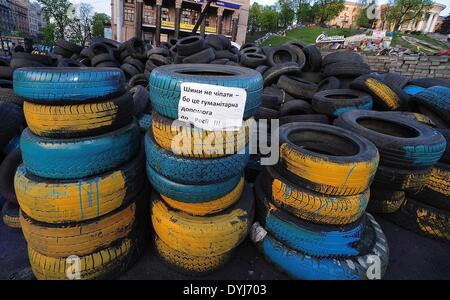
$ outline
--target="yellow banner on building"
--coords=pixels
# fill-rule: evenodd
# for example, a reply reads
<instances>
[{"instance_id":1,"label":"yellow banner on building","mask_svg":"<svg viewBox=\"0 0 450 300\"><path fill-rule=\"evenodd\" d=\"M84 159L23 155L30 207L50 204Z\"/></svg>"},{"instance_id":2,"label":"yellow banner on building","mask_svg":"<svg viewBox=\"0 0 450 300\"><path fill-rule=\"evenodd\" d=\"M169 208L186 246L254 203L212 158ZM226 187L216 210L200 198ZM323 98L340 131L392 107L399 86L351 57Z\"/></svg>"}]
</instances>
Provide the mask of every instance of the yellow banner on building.
<instances>
[{"instance_id":1,"label":"yellow banner on building","mask_svg":"<svg viewBox=\"0 0 450 300\"><path fill-rule=\"evenodd\" d=\"M174 22L165 21L161 21L161 26L164 27L171 28L175 28L175 26ZM188 24L180 23L180 29L187 30L191 30L193 29L195 25L191 24ZM205 32L212 33L216 33L216 28L214 27L207 27L209 26L205 27Z\"/></svg>"}]
</instances>

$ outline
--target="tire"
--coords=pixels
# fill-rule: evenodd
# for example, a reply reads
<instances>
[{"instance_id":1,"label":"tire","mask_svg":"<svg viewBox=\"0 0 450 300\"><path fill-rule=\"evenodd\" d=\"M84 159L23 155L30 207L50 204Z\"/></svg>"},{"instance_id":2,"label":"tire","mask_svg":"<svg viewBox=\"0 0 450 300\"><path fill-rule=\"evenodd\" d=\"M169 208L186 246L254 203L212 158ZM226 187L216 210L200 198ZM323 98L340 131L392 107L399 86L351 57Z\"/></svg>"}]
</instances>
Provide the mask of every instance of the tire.
<instances>
[{"instance_id":1,"label":"tire","mask_svg":"<svg viewBox=\"0 0 450 300\"><path fill-rule=\"evenodd\" d=\"M9 80L13 78L13 68L12 68L9 66L0 66L0 78Z\"/></svg>"},{"instance_id":2,"label":"tire","mask_svg":"<svg viewBox=\"0 0 450 300\"><path fill-rule=\"evenodd\" d=\"M17 149L12 152L6 156L6 157L2 162L0 166L0 187L1 195L9 202L16 204L18 204L16 194L14 187L14 175L18 167L22 162L22 158L21 154L20 149Z\"/></svg>"},{"instance_id":3,"label":"tire","mask_svg":"<svg viewBox=\"0 0 450 300\"><path fill-rule=\"evenodd\" d=\"M394 168L387 167L383 165L379 165L373 181L377 186L381 186L384 188L395 190L401 190L415 192L420 191L426 184L431 172L431 168L426 169L414 170L410 170Z\"/></svg>"},{"instance_id":4,"label":"tire","mask_svg":"<svg viewBox=\"0 0 450 300\"><path fill-rule=\"evenodd\" d=\"M402 74L396 73L392 73L388 72L388 73L381 74L381 77L384 83L390 86L391 88L394 87L398 89L402 89L407 85L408 81L409 81L407 77L400 75Z\"/></svg>"},{"instance_id":5,"label":"tire","mask_svg":"<svg viewBox=\"0 0 450 300\"><path fill-rule=\"evenodd\" d=\"M26 125L22 109L21 107L13 103L9 102L0 102L0 149L3 149L15 135L20 134L21 131Z\"/></svg>"},{"instance_id":6,"label":"tire","mask_svg":"<svg viewBox=\"0 0 450 300\"><path fill-rule=\"evenodd\" d=\"M72 255L83 256L94 252L98 249L104 249L110 246L129 235L134 227L136 215L136 204L132 203L124 207L116 210L99 218L79 223L73 223L69 225L53 224L49 224L38 222L32 219L23 212L21 213L20 220L24 236L29 246L43 255L58 258L68 257Z\"/></svg>"},{"instance_id":7,"label":"tire","mask_svg":"<svg viewBox=\"0 0 450 300\"><path fill-rule=\"evenodd\" d=\"M373 105L372 98L367 94L355 90L347 89L341 89L331 90L331 89L316 93L313 98L312 103L312 107L317 113L321 113L333 117L338 117L342 114L349 111L356 110L371 110Z\"/></svg>"},{"instance_id":8,"label":"tire","mask_svg":"<svg viewBox=\"0 0 450 300\"><path fill-rule=\"evenodd\" d=\"M147 163L158 173L172 181L187 184L203 184L218 183L240 175L248 162L250 156L248 147L244 150L245 152L218 158L211 159L185 158L176 156L157 145L151 132L145 135L145 144Z\"/></svg>"},{"instance_id":9,"label":"tire","mask_svg":"<svg viewBox=\"0 0 450 300\"><path fill-rule=\"evenodd\" d=\"M379 156L376 147L370 141L351 132L333 126L316 123L291 123L280 126L280 162L276 167L294 183L317 192L329 195L356 195L364 192L370 185L378 165Z\"/></svg>"},{"instance_id":10,"label":"tire","mask_svg":"<svg viewBox=\"0 0 450 300\"><path fill-rule=\"evenodd\" d=\"M156 48L153 48L148 51L147 52L147 58L149 58L154 54L161 55L165 57L169 57L170 55L170 51L164 48L154 47Z\"/></svg>"},{"instance_id":11,"label":"tire","mask_svg":"<svg viewBox=\"0 0 450 300\"><path fill-rule=\"evenodd\" d=\"M312 98L316 92L318 87L315 83L307 81L298 77L286 75L284 75L279 78L277 85L280 89L282 89L295 97L299 97L301 99L312 99Z\"/></svg>"},{"instance_id":12,"label":"tire","mask_svg":"<svg viewBox=\"0 0 450 300\"><path fill-rule=\"evenodd\" d=\"M283 63L285 64L280 64L276 66L271 67L263 73L264 86L268 86L277 81L280 76L285 75L294 74L292 75L297 75L301 73L301 68L295 63Z\"/></svg>"},{"instance_id":13,"label":"tire","mask_svg":"<svg viewBox=\"0 0 450 300\"><path fill-rule=\"evenodd\" d=\"M30 173L24 165L18 167L14 180L15 189L22 211L34 220L50 224L82 222L103 216L122 206L127 205L138 197L146 182L144 166L144 150L142 149L139 155L129 162L115 170L79 180L52 180L36 176Z\"/></svg>"},{"instance_id":14,"label":"tire","mask_svg":"<svg viewBox=\"0 0 450 300\"><path fill-rule=\"evenodd\" d=\"M442 87L438 86L434 86L426 89L426 90L415 95L411 99L411 105L422 105L433 112L448 124L450 124L450 88Z\"/></svg>"},{"instance_id":15,"label":"tire","mask_svg":"<svg viewBox=\"0 0 450 300\"><path fill-rule=\"evenodd\" d=\"M58 62L57 66L58 68L65 67L77 68L81 67L85 67L84 64L81 63L75 60L71 59L60 59Z\"/></svg>"},{"instance_id":16,"label":"tire","mask_svg":"<svg viewBox=\"0 0 450 300\"><path fill-rule=\"evenodd\" d=\"M427 118L431 120L431 121L434 125L434 127L441 129L443 129L450 128L450 124L448 123L439 116L432 110L422 105L419 105L418 108L419 113L426 116Z\"/></svg>"},{"instance_id":17,"label":"tire","mask_svg":"<svg viewBox=\"0 0 450 300\"><path fill-rule=\"evenodd\" d=\"M447 143L446 149L440 161L446 164L450 164L450 129L437 129L444 137L446 139Z\"/></svg>"},{"instance_id":18,"label":"tire","mask_svg":"<svg viewBox=\"0 0 450 300\"><path fill-rule=\"evenodd\" d=\"M25 68L14 71L14 92L19 96L27 99L27 101L45 104L75 103L84 102L89 98L89 101L105 99L124 92L125 88L125 79L122 71L116 69L102 68ZM66 87L70 84L70 88Z\"/></svg>"},{"instance_id":19,"label":"tire","mask_svg":"<svg viewBox=\"0 0 450 300\"><path fill-rule=\"evenodd\" d=\"M132 112L133 107L129 104L133 102L132 96L128 91L126 93L116 98L107 101L84 104L68 105L62 105L58 106L35 104L25 101L24 108L24 113L29 128L35 135L52 138L65 138L86 137L110 132L131 123L133 117Z\"/></svg>"},{"instance_id":20,"label":"tire","mask_svg":"<svg viewBox=\"0 0 450 300\"><path fill-rule=\"evenodd\" d=\"M254 69L263 75L265 71L269 69L269 66L265 65L262 65L258 66Z\"/></svg>"},{"instance_id":21,"label":"tire","mask_svg":"<svg viewBox=\"0 0 450 300\"><path fill-rule=\"evenodd\" d=\"M450 211L450 167L448 164L438 163L432 168L431 173L423 189L419 193L409 195L413 198L433 207L447 211Z\"/></svg>"},{"instance_id":22,"label":"tire","mask_svg":"<svg viewBox=\"0 0 450 300\"><path fill-rule=\"evenodd\" d=\"M54 179L73 179L86 177L98 174L112 170L129 161L136 155L139 149L139 129L136 121L111 133L96 136L78 139L64 139L64 140L39 137L31 133L29 129L24 130L21 137L21 148L24 163L29 171L37 176Z\"/></svg>"},{"instance_id":23,"label":"tire","mask_svg":"<svg viewBox=\"0 0 450 300\"><path fill-rule=\"evenodd\" d=\"M197 53L190 55L183 59L183 63L187 64L192 63L190 64L195 64L208 63L215 59L215 55L213 50L210 48L205 48L205 49Z\"/></svg>"},{"instance_id":24,"label":"tire","mask_svg":"<svg viewBox=\"0 0 450 300\"><path fill-rule=\"evenodd\" d=\"M265 166L262 173L255 182L255 189L258 194L258 189L262 190L272 203L280 209L284 210L296 217L305 221L317 224L340 225L344 225L352 223L361 218L368 204L370 193L368 189L359 194L348 196L329 196L325 194L321 194L304 188L291 182L272 166Z\"/></svg>"},{"instance_id":25,"label":"tire","mask_svg":"<svg viewBox=\"0 0 450 300\"><path fill-rule=\"evenodd\" d=\"M225 58L229 59L230 61L237 62L239 61L239 56L233 53L228 50L221 50L219 51L214 51L215 57L216 58L218 59Z\"/></svg>"},{"instance_id":26,"label":"tire","mask_svg":"<svg viewBox=\"0 0 450 300\"><path fill-rule=\"evenodd\" d=\"M126 50L131 57L138 59L142 59L146 58L146 49L145 44L141 39L137 38L132 38L125 43Z\"/></svg>"},{"instance_id":27,"label":"tire","mask_svg":"<svg viewBox=\"0 0 450 300\"><path fill-rule=\"evenodd\" d=\"M112 55L113 53L110 47L102 43L95 43L91 44L86 52L83 53L92 61L95 56L102 54L110 54Z\"/></svg>"},{"instance_id":28,"label":"tire","mask_svg":"<svg viewBox=\"0 0 450 300\"><path fill-rule=\"evenodd\" d=\"M169 57L165 57L161 55L156 54L152 54L149 59L155 66L159 66L171 64L171 60ZM184 58L188 58L186 57L183 58L184 61Z\"/></svg>"},{"instance_id":29,"label":"tire","mask_svg":"<svg viewBox=\"0 0 450 300\"><path fill-rule=\"evenodd\" d=\"M368 111L351 111L342 115L335 121L335 125L352 131L372 141L377 147L380 153L381 161L380 163L385 166L402 169L425 169L429 168L439 160L445 151L446 143L445 138L435 130L428 126L400 115L386 114L382 112Z\"/></svg>"},{"instance_id":30,"label":"tire","mask_svg":"<svg viewBox=\"0 0 450 300\"><path fill-rule=\"evenodd\" d=\"M296 61L300 68L303 68L306 62L306 58L304 53L303 50L303 46L302 48L297 45L299 44L291 43L287 43L283 45L287 47L288 47L294 52L297 57L297 59Z\"/></svg>"},{"instance_id":31,"label":"tire","mask_svg":"<svg viewBox=\"0 0 450 300\"><path fill-rule=\"evenodd\" d=\"M353 257L361 254L357 246L361 238L365 224L365 219L364 217L351 224L343 225L318 225L303 221L278 208L270 202L268 198L261 189L256 189L256 197L257 201L256 218L265 229L276 239L291 249L318 258L328 258Z\"/></svg>"},{"instance_id":32,"label":"tire","mask_svg":"<svg viewBox=\"0 0 450 300\"><path fill-rule=\"evenodd\" d=\"M104 62L116 62L116 60L113 54L111 53L103 53L93 57L91 60L91 64L92 66L96 66Z\"/></svg>"},{"instance_id":33,"label":"tire","mask_svg":"<svg viewBox=\"0 0 450 300\"><path fill-rule=\"evenodd\" d=\"M2 209L2 218L3 222L7 227L15 229L20 229L21 225L19 219L19 215L20 207L16 204L6 201L3 206Z\"/></svg>"},{"instance_id":34,"label":"tire","mask_svg":"<svg viewBox=\"0 0 450 300\"><path fill-rule=\"evenodd\" d=\"M152 117L151 114L143 114L138 117L138 121L140 129L141 129L141 133L145 133L144 134L149 130L150 130L152 121L151 122Z\"/></svg>"},{"instance_id":35,"label":"tire","mask_svg":"<svg viewBox=\"0 0 450 300\"><path fill-rule=\"evenodd\" d=\"M257 249L262 253L267 260L289 275L292 279L315 280L355 280L368 279L369 268L372 264L367 263L373 260L373 256L377 256L381 264L380 269L381 277L385 275L389 259L389 251L385 235L376 221L370 214L367 214L368 223L358 246L361 248L361 255L355 257L342 259L318 259L294 250L287 247L278 241L266 231L257 223L252 226L251 233L252 240L256 245Z\"/></svg>"},{"instance_id":36,"label":"tire","mask_svg":"<svg viewBox=\"0 0 450 300\"><path fill-rule=\"evenodd\" d=\"M241 56L240 63L244 66L251 68L255 68L266 63L267 59L267 58L265 55L256 53L246 53Z\"/></svg>"},{"instance_id":37,"label":"tire","mask_svg":"<svg viewBox=\"0 0 450 300\"><path fill-rule=\"evenodd\" d=\"M368 205L367 210L372 213L388 214L393 213L400 209L401 206L405 200L405 192L401 191L385 189L382 187L372 187L371 192L370 200Z\"/></svg>"},{"instance_id":38,"label":"tire","mask_svg":"<svg viewBox=\"0 0 450 300\"><path fill-rule=\"evenodd\" d=\"M407 198L400 209L396 213L383 215L383 217L396 224L406 229L427 237L435 239L445 243L450 244L450 212L435 208L411 198Z\"/></svg>"},{"instance_id":39,"label":"tire","mask_svg":"<svg viewBox=\"0 0 450 300\"><path fill-rule=\"evenodd\" d=\"M303 72L298 76L300 77L304 80L312 82L318 84L323 78L320 72ZM342 84L342 77L340 80ZM343 88L342 85L341 88Z\"/></svg>"},{"instance_id":40,"label":"tire","mask_svg":"<svg viewBox=\"0 0 450 300\"><path fill-rule=\"evenodd\" d=\"M200 36L189 36L178 40L178 41L176 45L177 49L179 55L185 56L189 56L203 50L205 47L205 40Z\"/></svg>"},{"instance_id":41,"label":"tire","mask_svg":"<svg viewBox=\"0 0 450 300\"><path fill-rule=\"evenodd\" d=\"M215 59L210 62L210 64L214 64L223 65L227 64L230 60L226 58L221 58L223 59Z\"/></svg>"},{"instance_id":42,"label":"tire","mask_svg":"<svg viewBox=\"0 0 450 300\"><path fill-rule=\"evenodd\" d=\"M331 76L329 77L328 77L323 80L318 84L317 91L323 91L328 90L339 89L341 88L341 84L338 78L334 77L335 76Z\"/></svg>"},{"instance_id":43,"label":"tire","mask_svg":"<svg viewBox=\"0 0 450 300\"><path fill-rule=\"evenodd\" d=\"M240 53L242 55L250 53L261 53L263 52L261 48L256 46L252 46L252 47L241 48ZM263 53L267 56L269 54L267 53Z\"/></svg>"},{"instance_id":44,"label":"tire","mask_svg":"<svg viewBox=\"0 0 450 300\"><path fill-rule=\"evenodd\" d=\"M362 91L370 94L377 105L383 110L399 110L403 108L406 104L402 102L399 96L388 86L381 81L381 79L372 75L368 76L364 75L357 78L350 84L350 88Z\"/></svg>"},{"instance_id":45,"label":"tire","mask_svg":"<svg viewBox=\"0 0 450 300\"><path fill-rule=\"evenodd\" d=\"M305 55L305 63L302 69L303 71L316 72L320 71L322 63L322 57L320 52L315 45L309 45L307 46L306 46L302 49Z\"/></svg>"},{"instance_id":46,"label":"tire","mask_svg":"<svg viewBox=\"0 0 450 300\"><path fill-rule=\"evenodd\" d=\"M31 67L34 68L45 67L45 65L39 62L33 61L34 60L20 59L13 59L11 62L10 66L13 70L13 73L14 73L14 70L21 68L27 68ZM14 78L14 74L13 74L13 78Z\"/></svg>"},{"instance_id":47,"label":"tire","mask_svg":"<svg viewBox=\"0 0 450 300\"><path fill-rule=\"evenodd\" d=\"M56 41L55 44L57 46L73 53L80 54L80 53L83 49L83 47L70 42L63 39L60 39Z\"/></svg>"},{"instance_id":48,"label":"tire","mask_svg":"<svg viewBox=\"0 0 450 300\"><path fill-rule=\"evenodd\" d=\"M364 63L364 61L363 57L359 54L352 51L338 51L329 54L324 57L322 63L322 67L324 67L331 64L340 62L353 63Z\"/></svg>"},{"instance_id":49,"label":"tire","mask_svg":"<svg viewBox=\"0 0 450 300\"><path fill-rule=\"evenodd\" d=\"M294 99L291 95L288 94L283 90L275 86L268 86L263 89L262 99L262 103L261 106L274 109L277 109L284 103ZM268 107L267 103L271 104Z\"/></svg>"},{"instance_id":50,"label":"tire","mask_svg":"<svg viewBox=\"0 0 450 300\"><path fill-rule=\"evenodd\" d=\"M261 103L261 96L263 84L261 75L257 72L247 68L219 65L213 65L193 64L191 65L167 65L154 70L151 74L150 79L150 94L153 109L160 114L173 119L178 119L178 104L180 99L181 89L181 83L186 82L191 82L208 84L231 87L242 88L246 90L247 96L244 114L244 118L248 118L254 115ZM229 76L217 76L216 73L228 75ZM210 73L214 73L214 75L207 75Z\"/></svg>"},{"instance_id":51,"label":"tire","mask_svg":"<svg viewBox=\"0 0 450 300\"><path fill-rule=\"evenodd\" d=\"M142 73L134 66L130 64L124 64L119 68L125 73L125 77L129 80L134 76Z\"/></svg>"},{"instance_id":52,"label":"tire","mask_svg":"<svg viewBox=\"0 0 450 300\"><path fill-rule=\"evenodd\" d=\"M254 198L250 187L248 185L244 190L242 197L236 204L225 210L213 216L203 216L199 217L191 216L168 207L159 197L157 193L152 193L151 218L154 230L160 239L169 247L180 252L195 256L212 256L224 254L234 249L246 238L252 222L254 213Z\"/></svg>"},{"instance_id":53,"label":"tire","mask_svg":"<svg viewBox=\"0 0 450 300\"><path fill-rule=\"evenodd\" d=\"M250 129L254 126L255 120L252 118L245 120L240 131L226 132L228 131L208 131L199 129L188 123L169 119L157 113L153 113L152 118L152 134L157 144L162 148L179 156L197 158L202 158L206 159L222 157L226 155L230 155L235 154L242 150L249 141ZM214 147L210 144L214 140Z\"/></svg>"},{"instance_id":54,"label":"tire","mask_svg":"<svg viewBox=\"0 0 450 300\"><path fill-rule=\"evenodd\" d=\"M314 113L313 109L309 103L303 100L291 100L291 101L284 103L281 107L279 111L279 116L281 117L291 115L298 115L305 114L305 115Z\"/></svg>"},{"instance_id":55,"label":"tire","mask_svg":"<svg viewBox=\"0 0 450 300\"><path fill-rule=\"evenodd\" d=\"M271 66L275 66L280 64L292 62L295 63L297 62L298 58L295 51L289 46L285 45L281 45L272 49L272 50L267 57L268 64Z\"/></svg>"},{"instance_id":56,"label":"tire","mask_svg":"<svg viewBox=\"0 0 450 300\"><path fill-rule=\"evenodd\" d=\"M445 79L435 78L419 78L411 80L408 83L409 85L413 85L425 88L429 88L435 86L441 86L445 87L450 88L450 81Z\"/></svg>"},{"instance_id":57,"label":"tire","mask_svg":"<svg viewBox=\"0 0 450 300\"><path fill-rule=\"evenodd\" d=\"M97 68L120 68L120 64L118 62L112 61L106 61L108 62L103 62L98 64L96 67Z\"/></svg>"},{"instance_id":58,"label":"tire","mask_svg":"<svg viewBox=\"0 0 450 300\"><path fill-rule=\"evenodd\" d=\"M151 104L148 90L145 87L138 85L130 89L130 91L133 95L133 111L132 111L134 116L138 117L142 114L150 113L151 111Z\"/></svg>"},{"instance_id":59,"label":"tire","mask_svg":"<svg viewBox=\"0 0 450 300\"><path fill-rule=\"evenodd\" d=\"M52 57L48 55L38 55L27 53L13 53L12 55L12 59L21 59L35 62L40 63L45 65L49 65L49 66L53 64Z\"/></svg>"},{"instance_id":60,"label":"tire","mask_svg":"<svg viewBox=\"0 0 450 300\"><path fill-rule=\"evenodd\" d=\"M322 69L322 73L324 77L335 76L350 76L357 77L366 74L370 73L370 66L364 63L360 63L350 62L352 63L347 62L340 62L327 65Z\"/></svg>"},{"instance_id":61,"label":"tire","mask_svg":"<svg viewBox=\"0 0 450 300\"><path fill-rule=\"evenodd\" d=\"M93 253L80 257L81 267L80 278L84 280L95 279L111 279L116 277L128 268L130 259L136 247L136 241L127 238L119 241L110 247L103 249L98 249ZM72 261L67 258L57 258L46 256L40 253L28 246L28 254L32 270L36 278L40 280L68 280L66 271L72 266Z\"/></svg>"},{"instance_id":62,"label":"tire","mask_svg":"<svg viewBox=\"0 0 450 300\"><path fill-rule=\"evenodd\" d=\"M232 251L221 255L203 256L196 256L180 252L169 247L155 234L155 247L159 257L171 268L180 273L190 276L205 276L215 271L220 268L228 262L232 256Z\"/></svg>"},{"instance_id":63,"label":"tire","mask_svg":"<svg viewBox=\"0 0 450 300\"><path fill-rule=\"evenodd\" d=\"M264 107L260 107L258 111L257 111L255 115L255 119L259 121L260 120L266 119L269 120L274 119L278 119L279 115L279 113L277 110Z\"/></svg>"},{"instance_id":64,"label":"tire","mask_svg":"<svg viewBox=\"0 0 450 300\"><path fill-rule=\"evenodd\" d=\"M309 122L326 124L330 124L330 120L327 115L313 114L310 114L306 115L296 115L284 116L279 118L279 124L280 126L285 124L299 122Z\"/></svg>"},{"instance_id":65,"label":"tire","mask_svg":"<svg viewBox=\"0 0 450 300\"><path fill-rule=\"evenodd\" d=\"M226 49L222 38L221 38L217 35L207 35L205 38L205 44L213 48L215 49L213 50L224 50Z\"/></svg>"},{"instance_id":66,"label":"tire","mask_svg":"<svg viewBox=\"0 0 450 300\"><path fill-rule=\"evenodd\" d=\"M132 88L137 86L148 87L149 80L148 77L143 74L138 74L129 79L128 85L131 89Z\"/></svg>"},{"instance_id":67,"label":"tire","mask_svg":"<svg viewBox=\"0 0 450 300\"><path fill-rule=\"evenodd\" d=\"M194 203L211 201L222 197L231 192L236 186L242 176L237 176L218 183L204 184L183 184L172 181L158 173L147 163L147 176L153 187L162 195L180 202Z\"/></svg>"},{"instance_id":68,"label":"tire","mask_svg":"<svg viewBox=\"0 0 450 300\"><path fill-rule=\"evenodd\" d=\"M414 95L421 92L425 90L425 88L419 86L407 84L403 89L404 92L411 96L415 96Z\"/></svg>"}]
</instances>

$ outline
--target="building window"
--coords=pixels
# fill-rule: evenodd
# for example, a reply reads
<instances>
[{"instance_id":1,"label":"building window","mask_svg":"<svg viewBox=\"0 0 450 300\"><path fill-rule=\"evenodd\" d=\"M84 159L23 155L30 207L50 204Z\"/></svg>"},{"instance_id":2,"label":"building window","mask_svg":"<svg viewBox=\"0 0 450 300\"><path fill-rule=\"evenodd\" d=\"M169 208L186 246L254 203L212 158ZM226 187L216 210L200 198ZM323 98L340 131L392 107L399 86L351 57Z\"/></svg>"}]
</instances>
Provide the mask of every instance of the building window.
<instances>
[{"instance_id":1,"label":"building window","mask_svg":"<svg viewBox=\"0 0 450 300\"><path fill-rule=\"evenodd\" d=\"M182 10L181 17L181 23L186 24L195 24L196 21L199 17L199 12L196 10L187 8L183 8Z\"/></svg>"},{"instance_id":2,"label":"building window","mask_svg":"<svg viewBox=\"0 0 450 300\"><path fill-rule=\"evenodd\" d=\"M143 23L146 24L153 24L153 16L152 12L144 12L143 17Z\"/></svg>"},{"instance_id":3,"label":"building window","mask_svg":"<svg viewBox=\"0 0 450 300\"><path fill-rule=\"evenodd\" d=\"M164 7L162 7L161 10L161 17L162 21L165 21L170 22L170 20L169 9Z\"/></svg>"},{"instance_id":4,"label":"building window","mask_svg":"<svg viewBox=\"0 0 450 300\"><path fill-rule=\"evenodd\" d=\"M126 9L128 8L124 9L124 20L127 21L134 21L134 11L131 9Z\"/></svg>"},{"instance_id":5,"label":"building window","mask_svg":"<svg viewBox=\"0 0 450 300\"><path fill-rule=\"evenodd\" d=\"M133 4L134 2L134 0L125 0L125 3L128 3Z\"/></svg>"}]
</instances>

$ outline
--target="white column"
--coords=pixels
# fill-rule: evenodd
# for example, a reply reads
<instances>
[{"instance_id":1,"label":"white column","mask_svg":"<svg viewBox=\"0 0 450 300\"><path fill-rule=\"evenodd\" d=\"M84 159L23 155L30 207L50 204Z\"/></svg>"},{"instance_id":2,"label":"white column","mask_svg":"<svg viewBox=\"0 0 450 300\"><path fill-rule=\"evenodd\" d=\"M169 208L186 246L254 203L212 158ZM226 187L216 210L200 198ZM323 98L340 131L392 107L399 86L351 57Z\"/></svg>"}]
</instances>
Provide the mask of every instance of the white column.
<instances>
[{"instance_id":1,"label":"white column","mask_svg":"<svg viewBox=\"0 0 450 300\"><path fill-rule=\"evenodd\" d=\"M430 13L425 27L423 31L425 33L429 32L429 30L433 16L434 15Z\"/></svg>"},{"instance_id":2,"label":"white column","mask_svg":"<svg viewBox=\"0 0 450 300\"><path fill-rule=\"evenodd\" d=\"M430 27L429 32L434 32L434 29L436 25L437 20L439 16L439 14L435 14Z\"/></svg>"},{"instance_id":3,"label":"white column","mask_svg":"<svg viewBox=\"0 0 450 300\"><path fill-rule=\"evenodd\" d=\"M407 30L410 31L411 31L413 26L414 20L412 20L408 23Z\"/></svg>"},{"instance_id":4,"label":"white column","mask_svg":"<svg viewBox=\"0 0 450 300\"><path fill-rule=\"evenodd\" d=\"M117 39L119 42L123 42L124 39L123 34L123 13L124 13L123 9L124 5L123 0L115 0L116 2L116 14L117 34Z\"/></svg>"},{"instance_id":5,"label":"white column","mask_svg":"<svg viewBox=\"0 0 450 300\"><path fill-rule=\"evenodd\" d=\"M424 22L423 18L422 20L420 20L416 28L416 31L422 31L423 26Z\"/></svg>"}]
</instances>

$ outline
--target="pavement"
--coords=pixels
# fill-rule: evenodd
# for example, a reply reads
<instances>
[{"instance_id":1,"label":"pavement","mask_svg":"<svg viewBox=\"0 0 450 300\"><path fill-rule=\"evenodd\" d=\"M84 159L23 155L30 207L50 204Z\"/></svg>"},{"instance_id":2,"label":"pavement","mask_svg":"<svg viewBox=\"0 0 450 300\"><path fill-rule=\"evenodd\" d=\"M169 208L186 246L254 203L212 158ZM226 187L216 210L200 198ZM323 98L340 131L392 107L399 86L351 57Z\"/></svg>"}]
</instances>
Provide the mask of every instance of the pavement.
<instances>
[{"instance_id":1,"label":"pavement","mask_svg":"<svg viewBox=\"0 0 450 300\"><path fill-rule=\"evenodd\" d=\"M398 280L405 279L416 280L420 279L429 280L450 280L450 245L424 237L404 229L380 217L376 216L387 238L390 251L390 262L384 280ZM156 256L154 248L148 248L146 252L133 267L119 278L124 280L145 279L180 280L184 279L227 280L284 280L289 278L270 264L264 260L250 241L246 240L237 250L232 260L219 270L205 277L189 277L178 273L171 269ZM0 228L0 279L33 279L27 256L26 243L20 230L7 228L2 222Z\"/></svg>"}]
</instances>

